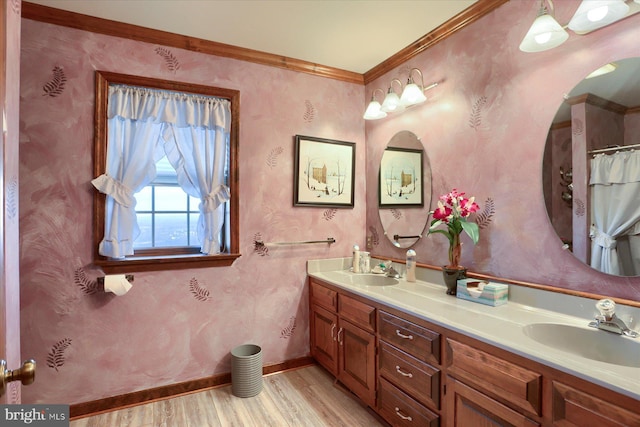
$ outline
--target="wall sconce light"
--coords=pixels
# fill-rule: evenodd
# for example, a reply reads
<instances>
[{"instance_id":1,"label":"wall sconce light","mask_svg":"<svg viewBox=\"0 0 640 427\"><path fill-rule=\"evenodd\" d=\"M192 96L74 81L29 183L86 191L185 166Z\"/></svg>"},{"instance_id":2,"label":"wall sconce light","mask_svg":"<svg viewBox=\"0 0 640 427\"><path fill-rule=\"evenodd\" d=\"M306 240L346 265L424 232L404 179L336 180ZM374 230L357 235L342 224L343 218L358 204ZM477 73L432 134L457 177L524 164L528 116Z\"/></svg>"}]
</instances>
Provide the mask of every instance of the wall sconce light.
<instances>
[{"instance_id":1,"label":"wall sconce light","mask_svg":"<svg viewBox=\"0 0 640 427\"><path fill-rule=\"evenodd\" d=\"M386 117L388 113L394 112L398 113L409 107L426 101L427 97L424 94L425 91L438 85L438 83L433 83L426 87L424 85L423 75L420 70L416 68L411 68L407 82L400 96L393 90L393 83L396 82L402 88L401 80L393 79L390 84L382 105L374 98L377 91L384 93L381 88L375 89L363 117L366 120L374 120ZM416 83L413 78L414 71L420 74L420 84Z\"/></svg>"},{"instance_id":2,"label":"wall sconce light","mask_svg":"<svg viewBox=\"0 0 640 427\"><path fill-rule=\"evenodd\" d=\"M593 0L585 1L583 0L579 7L570 21L567 27L578 34L589 32L613 23L624 17L629 12L629 7L624 0Z\"/></svg>"},{"instance_id":3,"label":"wall sconce light","mask_svg":"<svg viewBox=\"0 0 640 427\"><path fill-rule=\"evenodd\" d=\"M568 39L569 35L548 11L544 4L544 0L541 0L537 18L534 21L521 43L519 49L524 52L539 52L554 48L565 42ZM553 3L549 0L551 11L553 14Z\"/></svg>"},{"instance_id":4,"label":"wall sconce light","mask_svg":"<svg viewBox=\"0 0 640 427\"><path fill-rule=\"evenodd\" d=\"M577 34L581 35L616 22L629 15L630 6L624 0L583 0L571 19L567 27ZM557 47L568 39L569 35L553 16L553 5L552 0L546 0L549 4L551 12L550 14L544 4L545 0L541 0L538 15L519 46L520 50L524 52L539 52ZM633 0L639 4L640 0ZM637 13L636 9L631 13Z\"/></svg>"},{"instance_id":5,"label":"wall sconce light","mask_svg":"<svg viewBox=\"0 0 640 427\"><path fill-rule=\"evenodd\" d=\"M402 82L398 79L393 79L390 84L388 91L381 108L385 112L399 112L404 110L405 106L401 102L401 100L397 93L393 89L393 83L397 82L402 90Z\"/></svg>"},{"instance_id":6,"label":"wall sconce light","mask_svg":"<svg viewBox=\"0 0 640 427\"><path fill-rule=\"evenodd\" d=\"M382 111L380 102L375 99L375 95L377 91L380 91L384 96L384 92L379 88L374 90L372 94L371 100L367 107L367 108L363 116L364 120L375 120L383 118L387 116L386 112Z\"/></svg>"}]
</instances>

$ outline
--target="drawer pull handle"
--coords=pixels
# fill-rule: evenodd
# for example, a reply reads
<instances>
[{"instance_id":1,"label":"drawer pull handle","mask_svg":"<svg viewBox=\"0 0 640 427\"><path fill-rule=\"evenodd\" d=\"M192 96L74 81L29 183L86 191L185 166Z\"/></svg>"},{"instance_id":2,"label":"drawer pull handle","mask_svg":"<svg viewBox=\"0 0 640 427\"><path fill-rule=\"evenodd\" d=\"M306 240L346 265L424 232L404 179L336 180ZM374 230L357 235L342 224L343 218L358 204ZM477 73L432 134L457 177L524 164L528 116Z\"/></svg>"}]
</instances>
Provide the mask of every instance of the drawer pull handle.
<instances>
[{"instance_id":1,"label":"drawer pull handle","mask_svg":"<svg viewBox=\"0 0 640 427\"><path fill-rule=\"evenodd\" d=\"M342 331L343 333L343 329L342 327L338 330L337 339L338 341L341 346L343 345L343 340L340 339L340 335Z\"/></svg>"},{"instance_id":2,"label":"drawer pull handle","mask_svg":"<svg viewBox=\"0 0 640 427\"><path fill-rule=\"evenodd\" d=\"M396 372L406 377L411 378L413 377L413 374L409 372L410 373L405 372L402 370L401 370L400 366L396 366Z\"/></svg>"},{"instance_id":3,"label":"drawer pull handle","mask_svg":"<svg viewBox=\"0 0 640 427\"><path fill-rule=\"evenodd\" d=\"M402 413L398 407L395 407L395 411L397 416L404 420L412 422L412 418L411 416L407 416L403 414Z\"/></svg>"},{"instance_id":4,"label":"drawer pull handle","mask_svg":"<svg viewBox=\"0 0 640 427\"><path fill-rule=\"evenodd\" d=\"M331 331L331 336L333 341L336 341L336 337L334 332L335 332L336 325L335 322L332 326Z\"/></svg>"},{"instance_id":5,"label":"drawer pull handle","mask_svg":"<svg viewBox=\"0 0 640 427\"><path fill-rule=\"evenodd\" d=\"M413 335L405 335L400 332L400 330L396 330L396 335L404 339L414 340L412 339L414 339Z\"/></svg>"}]
</instances>

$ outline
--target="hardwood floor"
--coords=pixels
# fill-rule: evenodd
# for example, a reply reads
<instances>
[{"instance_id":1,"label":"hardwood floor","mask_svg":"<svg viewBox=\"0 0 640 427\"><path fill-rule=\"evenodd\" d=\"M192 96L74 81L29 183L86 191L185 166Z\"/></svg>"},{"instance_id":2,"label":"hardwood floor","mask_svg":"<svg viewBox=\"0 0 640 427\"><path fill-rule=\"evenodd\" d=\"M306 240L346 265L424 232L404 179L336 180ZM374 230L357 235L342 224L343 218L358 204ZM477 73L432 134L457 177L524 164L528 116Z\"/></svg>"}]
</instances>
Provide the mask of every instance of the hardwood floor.
<instances>
[{"instance_id":1,"label":"hardwood floor","mask_svg":"<svg viewBox=\"0 0 640 427\"><path fill-rule=\"evenodd\" d=\"M71 427L250 427L288 427L350 427L361 426L366 427L387 426L379 419L347 392L334 384L334 379L320 366L309 366L303 368L265 376L263 381L264 387L260 394L251 398L238 398L232 394L230 385L106 413L90 417L74 420L70 423Z\"/></svg>"}]
</instances>

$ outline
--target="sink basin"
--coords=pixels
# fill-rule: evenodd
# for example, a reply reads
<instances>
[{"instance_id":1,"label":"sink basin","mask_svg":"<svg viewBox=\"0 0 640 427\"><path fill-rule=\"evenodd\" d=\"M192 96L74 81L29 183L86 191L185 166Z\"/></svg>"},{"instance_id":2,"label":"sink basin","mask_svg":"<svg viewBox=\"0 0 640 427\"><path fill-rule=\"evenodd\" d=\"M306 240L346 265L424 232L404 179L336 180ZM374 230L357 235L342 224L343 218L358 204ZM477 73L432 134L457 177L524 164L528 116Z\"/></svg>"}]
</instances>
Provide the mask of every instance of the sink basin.
<instances>
[{"instance_id":1,"label":"sink basin","mask_svg":"<svg viewBox=\"0 0 640 427\"><path fill-rule=\"evenodd\" d=\"M338 281L353 285L366 286L386 286L395 285L399 283L398 279L393 278L382 275L372 274L358 274L340 271L329 271L322 274L329 279Z\"/></svg>"},{"instance_id":2,"label":"sink basin","mask_svg":"<svg viewBox=\"0 0 640 427\"><path fill-rule=\"evenodd\" d=\"M640 367L640 340L626 337L593 328L549 323L527 324L523 329L524 334L541 344L569 353L589 359L621 366Z\"/></svg>"}]
</instances>

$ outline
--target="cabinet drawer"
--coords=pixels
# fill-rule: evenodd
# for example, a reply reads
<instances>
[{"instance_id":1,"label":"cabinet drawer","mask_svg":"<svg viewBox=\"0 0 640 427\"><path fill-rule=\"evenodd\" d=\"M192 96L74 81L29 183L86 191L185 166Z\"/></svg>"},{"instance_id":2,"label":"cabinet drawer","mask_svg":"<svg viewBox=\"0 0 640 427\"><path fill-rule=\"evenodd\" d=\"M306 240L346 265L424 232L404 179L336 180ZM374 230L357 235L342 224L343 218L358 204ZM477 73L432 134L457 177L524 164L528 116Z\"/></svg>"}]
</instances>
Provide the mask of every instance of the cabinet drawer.
<instances>
[{"instance_id":1,"label":"cabinet drawer","mask_svg":"<svg viewBox=\"0 0 640 427\"><path fill-rule=\"evenodd\" d=\"M454 340L448 338L447 342L449 351L448 357L449 367L448 372L461 379L468 384L488 391L492 393L517 407L538 415L541 415L541 386L542 378L540 374Z\"/></svg>"},{"instance_id":2,"label":"cabinet drawer","mask_svg":"<svg viewBox=\"0 0 640 427\"><path fill-rule=\"evenodd\" d=\"M435 364L440 364L440 334L408 321L404 320L385 312L379 311L379 325L380 339L392 344L396 347L425 362Z\"/></svg>"},{"instance_id":3,"label":"cabinet drawer","mask_svg":"<svg viewBox=\"0 0 640 427\"><path fill-rule=\"evenodd\" d=\"M401 426L438 427L439 423L438 415L432 412L384 379L380 378L380 384L379 405L380 413L384 419L388 421L393 426Z\"/></svg>"},{"instance_id":4,"label":"cabinet drawer","mask_svg":"<svg viewBox=\"0 0 640 427\"><path fill-rule=\"evenodd\" d=\"M440 371L433 367L403 352L384 342L380 341L379 371L381 375L398 387L412 396L421 403L439 409Z\"/></svg>"},{"instance_id":5,"label":"cabinet drawer","mask_svg":"<svg viewBox=\"0 0 640 427\"><path fill-rule=\"evenodd\" d=\"M338 300L338 312L341 318L345 318L358 325L370 331L375 331L375 308L369 305L345 295L340 294Z\"/></svg>"},{"instance_id":6,"label":"cabinet drawer","mask_svg":"<svg viewBox=\"0 0 640 427\"><path fill-rule=\"evenodd\" d=\"M619 407L566 385L553 381L552 408L552 416L554 425L570 427L586 427L597 426L601 427L626 426L640 426L640 414L634 413Z\"/></svg>"},{"instance_id":7,"label":"cabinet drawer","mask_svg":"<svg viewBox=\"0 0 640 427\"><path fill-rule=\"evenodd\" d=\"M337 312L337 292L330 289L312 280L310 282L310 294L311 302L325 307Z\"/></svg>"}]
</instances>

